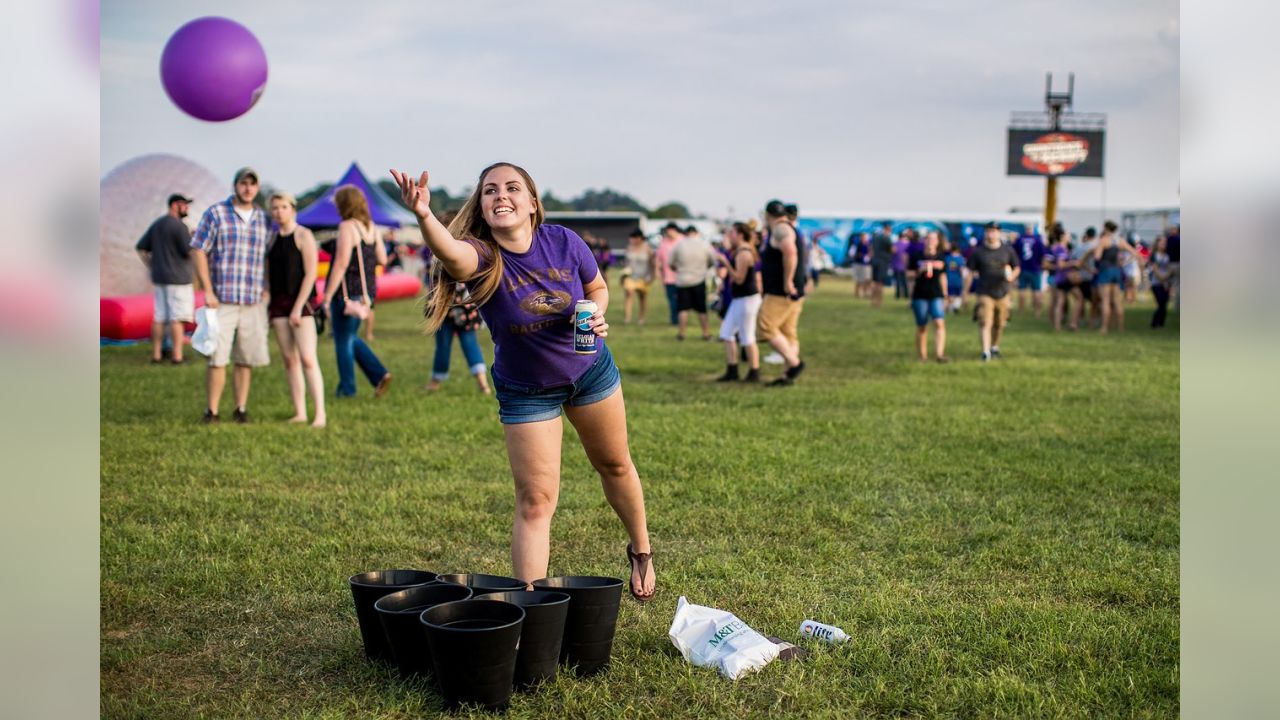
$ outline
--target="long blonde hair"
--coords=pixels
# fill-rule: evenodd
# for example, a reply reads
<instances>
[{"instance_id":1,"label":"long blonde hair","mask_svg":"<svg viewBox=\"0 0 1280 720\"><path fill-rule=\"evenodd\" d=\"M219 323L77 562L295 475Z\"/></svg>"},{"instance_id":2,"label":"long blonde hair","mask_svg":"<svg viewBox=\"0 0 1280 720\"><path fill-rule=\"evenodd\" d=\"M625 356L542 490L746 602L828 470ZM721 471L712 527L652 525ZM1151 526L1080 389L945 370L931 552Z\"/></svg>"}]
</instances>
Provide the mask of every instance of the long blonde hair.
<instances>
[{"instance_id":1,"label":"long blonde hair","mask_svg":"<svg viewBox=\"0 0 1280 720\"><path fill-rule=\"evenodd\" d=\"M475 282L471 300L479 306L485 304L499 288L503 274L504 264L498 244L482 214L481 197L484 180L488 173L499 167L510 167L522 176L533 203L532 229L535 233L544 221L544 213L536 185L530 175L523 168L507 162L497 162L483 169L474 189L447 228L452 237L462 241L474 241L482 264L489 263L471 278L457 279L447 273L439 259L433 257L430 268L430 291L426 298L425 325L428 334L437 331L447 317L454 300L454 284L462 279Z\"/></svg>"}]
</instances>

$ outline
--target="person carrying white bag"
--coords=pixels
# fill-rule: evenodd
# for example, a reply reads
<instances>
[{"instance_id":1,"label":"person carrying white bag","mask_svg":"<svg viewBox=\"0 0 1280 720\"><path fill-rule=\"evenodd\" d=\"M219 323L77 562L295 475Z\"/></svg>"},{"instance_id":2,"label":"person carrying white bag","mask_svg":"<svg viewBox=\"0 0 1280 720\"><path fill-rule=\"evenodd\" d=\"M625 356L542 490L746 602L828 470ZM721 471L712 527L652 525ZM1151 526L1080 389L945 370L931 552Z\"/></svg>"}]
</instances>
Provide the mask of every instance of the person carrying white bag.
<instances>
[{"instance_id":1,"label":"person carrying white bag","mask_svg":"<svg viewBox=\"0 0 1280 720\"><path fill-rule=\"evenodd\" d=\"M748 626L734 614L721 610L689 603L683 595L678 601L676 613L668 633L673 643L685 659L698 667L717 667L724 677L735 680L749 672L758 670L777 658L781 647Z\"/></svg>"},{"instance_id":2,"label":"person carrying white bag","mask_svg":"<svg viewBox=\"0 0 1280 720\"><path fill-rule=\"evenodd\" d=\"M192 336L192 348L206 356L212 356L217 349L219 332L217 313L206 307L201 307L196 312L196 320L197 326Z\"/></svg>"}]
</instances>

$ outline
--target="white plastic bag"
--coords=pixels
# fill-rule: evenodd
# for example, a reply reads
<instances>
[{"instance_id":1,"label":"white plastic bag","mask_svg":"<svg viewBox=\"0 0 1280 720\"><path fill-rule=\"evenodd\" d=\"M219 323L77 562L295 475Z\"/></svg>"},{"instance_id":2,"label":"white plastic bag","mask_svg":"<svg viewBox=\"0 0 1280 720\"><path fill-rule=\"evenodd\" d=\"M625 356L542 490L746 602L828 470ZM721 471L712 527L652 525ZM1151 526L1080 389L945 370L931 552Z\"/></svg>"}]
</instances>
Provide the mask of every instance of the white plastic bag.
<instances>
[{"instance_id":1,"label":"white plastic bag","mask_svg":"<svg viewBox=\"0 0 1280 720\"><path fill-rule=\"evenodd\" d=\"M733 614L725 611L690 603L681 595L669 633L669 637L685 659L696 666L717 667L724 677L735 680L747 673L762 668L778 656L780 647L751 628Z\"/></svg>"},{"instance_id":2,"label":"white plastic bag","mask_svg":"<svg viewBox=\"0 0 1280 720\"><path fill-rule=\"evenodd\" d=\"M192 336L192 347L203 355L212 356L217 348L219 332L217 312L207 307L197 308L196 315L197 326Z\"/></svg>"}]
</instances>

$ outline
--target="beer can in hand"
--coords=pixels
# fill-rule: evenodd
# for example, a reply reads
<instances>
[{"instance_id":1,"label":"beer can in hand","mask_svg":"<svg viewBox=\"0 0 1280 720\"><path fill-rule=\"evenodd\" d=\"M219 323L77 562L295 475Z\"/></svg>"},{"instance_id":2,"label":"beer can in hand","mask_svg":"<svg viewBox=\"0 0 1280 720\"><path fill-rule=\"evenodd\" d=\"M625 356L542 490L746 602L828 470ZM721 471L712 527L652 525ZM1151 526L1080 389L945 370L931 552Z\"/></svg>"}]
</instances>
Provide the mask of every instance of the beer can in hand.
<instances>
[{"instance_id":1,"label":"beer can in hand","mask_svg":"<svg viewBox=\"0 0 1280 720\"><path fill-rule=\"evenodd\" d=\"M597 350L597 337L591 327L591 320L599 308L594 301L583 299L577 301L575 308L574 337L574 349L577 354L595 354Z\"/></svg>"}]
</instances>

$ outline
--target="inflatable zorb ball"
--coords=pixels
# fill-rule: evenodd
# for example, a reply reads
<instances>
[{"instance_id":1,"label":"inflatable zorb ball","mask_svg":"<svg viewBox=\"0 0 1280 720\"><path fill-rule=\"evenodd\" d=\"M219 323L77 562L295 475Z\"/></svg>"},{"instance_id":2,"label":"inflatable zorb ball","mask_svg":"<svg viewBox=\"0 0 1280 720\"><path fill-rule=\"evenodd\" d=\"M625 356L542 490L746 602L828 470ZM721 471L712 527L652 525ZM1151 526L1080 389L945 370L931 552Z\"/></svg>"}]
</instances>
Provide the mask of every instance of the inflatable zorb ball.
<instances>
[{"instance_id":1,"label":"inflatable zorb ball","mask_svg":"<svg viewBox=\"0 0 1280 720\"><path fill-rule=\"evenodd\" d=\"M177 30L166 43L161 60L160 69L163 86L170 99L183 111L198 119L215 122L231 120L249 111L261 97L267 81L267 59L262 45L248 29L232 20L219 17L204 17L189 22Z\"/></svg>"}]
</instances>

